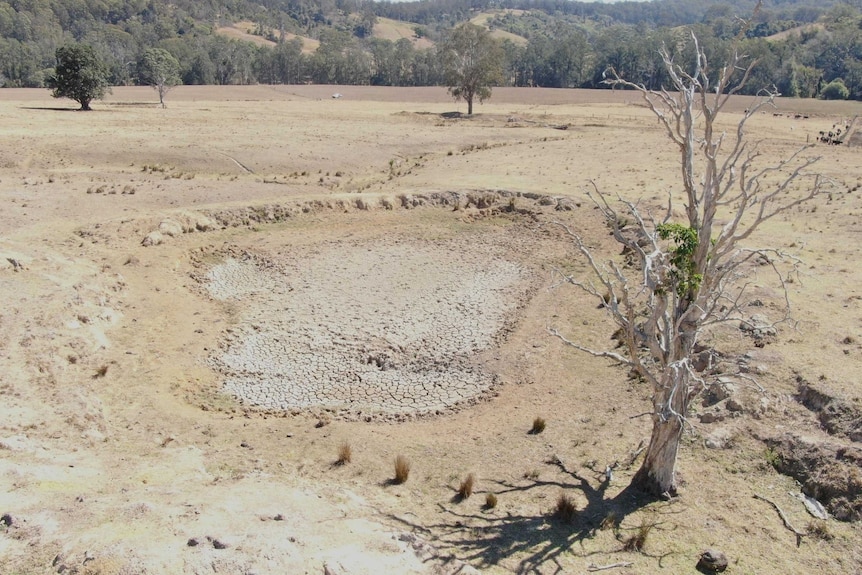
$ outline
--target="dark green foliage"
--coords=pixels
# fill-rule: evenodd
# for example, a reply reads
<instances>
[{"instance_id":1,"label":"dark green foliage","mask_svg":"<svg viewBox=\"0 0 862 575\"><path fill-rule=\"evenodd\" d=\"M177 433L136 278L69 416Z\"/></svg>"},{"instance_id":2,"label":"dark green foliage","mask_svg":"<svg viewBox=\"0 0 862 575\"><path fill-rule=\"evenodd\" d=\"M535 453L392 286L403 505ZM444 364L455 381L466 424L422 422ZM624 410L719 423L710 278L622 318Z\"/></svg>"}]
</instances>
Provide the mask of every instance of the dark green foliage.
<instances>
[{"instance_id":1,"label":"dark green foliage","mask_svg":"<svg viewBox=\"0 0 862 575\"><path fill-rule=\"evenodd\" d=\"M95 99L101 99L109 90L106 67L96 54L92 46L79 44L57 48L56 57L57 62L54 74L48 77L46 84L52 91L52 96L56 98L68 98L80 103L80 110L90 110L90 102Z\"/></svg>"}]
</instances>

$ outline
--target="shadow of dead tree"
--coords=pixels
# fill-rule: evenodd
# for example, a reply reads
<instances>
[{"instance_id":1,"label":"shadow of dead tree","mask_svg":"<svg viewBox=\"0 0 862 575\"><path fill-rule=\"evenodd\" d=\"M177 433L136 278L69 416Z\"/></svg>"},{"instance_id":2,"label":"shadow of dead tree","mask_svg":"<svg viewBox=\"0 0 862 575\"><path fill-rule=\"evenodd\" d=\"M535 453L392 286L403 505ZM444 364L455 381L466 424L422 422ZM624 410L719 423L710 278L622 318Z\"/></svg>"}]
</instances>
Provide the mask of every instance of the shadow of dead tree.
<instances>
[{"instance_id":1,"label":"shadow of dead tree","mask_svg":"<svg viewBox=\"0 0 862 575\"><path fill-rule=\"evenodd\" d=\"M627 550L623 531L637 531L638 528L621 528L621 524L627 516L647 508L658 516L680 512L673 508L675 501L659 499L629 486L610 498L605 495L611 483L605 477L595 486L584 476L566 469L562 462L555 457L546 463L560 468L568 478L561 480L526 479L518 483L496 480L484 480L498 485L499 489L490 490L497 496L549 487L559 488L563 494L576 489L586 498L587 504L577 511L573 519L568 522L554 515L553 509L534 515L520 515L507 512L505 516L476 513L463 513L454 508L439 505L448 519L439 523L428 525L416 524L402 517L390 515L390 519L405 525L431 539L433 545L444 548L456 559L480 568L500 564L511 558L520 558L516 565L509 564L507 568L522 574L562 573L566 571L559 560L561 554L572 553L574 547L594 537L600 529L613 529L619 544L605 550L585 551L574 554L583 558L619 553ZM657 560L659 568L663 559L674 553L652 554L640 549L638 554L632 554L632 562L637 557L647 557ZM663 522L653 521L649 527L662 528Z\"/></svg>"}]
</instances>

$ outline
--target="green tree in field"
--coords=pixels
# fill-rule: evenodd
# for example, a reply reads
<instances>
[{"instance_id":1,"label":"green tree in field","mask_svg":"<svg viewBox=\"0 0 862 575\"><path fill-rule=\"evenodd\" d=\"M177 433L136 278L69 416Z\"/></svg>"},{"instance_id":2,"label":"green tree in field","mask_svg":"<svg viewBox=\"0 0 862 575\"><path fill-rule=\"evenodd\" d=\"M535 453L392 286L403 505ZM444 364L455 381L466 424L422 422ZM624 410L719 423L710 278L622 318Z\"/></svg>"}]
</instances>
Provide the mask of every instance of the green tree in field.
<instances>
[{"instance_id":1,"label":"green tree in field","mask_svg":"<svg viewBox=\"0 0 862 575\"><path fill-rule=\"evenodd\" d=\"M492 86L502 81L503 61L503 50L499 42L492 38L489 31L484 28L468 23L464 23L455 28L443 47L442 52L445 81L449 88L449 93L457 100L466 100L468 107L468 115L472 115L474 99L478 99L480 103L491 96Z\"/></svg>"},{"instance_id":2,"label":"green tree in field","mask_svg":"<svg viewBox=\"0 0 862 575\"><path fill-rule=\"evenodd\" d=\"M823 87L820 94L820 98L828 100L846 100L849 96L849 90L842 79L838 78L830 82Z\"/></svg>"},{"instance_id":3,"label":"green tree in field","mask_svg":"<svg viewBox=\"0 0 862 575\"><path fill-rule=\"evenodd\" d=\"M108 72L106 67L97 56L92 46L79 44L58 48L55 53L56 65L54 73L48 77L46 83L48 88L52 89L52 96L56 98L69 98L79 103L82 111L90 110L90 102L95 99L102 99L110 90L108 83Z\"/></svg>"},{"instance_id":4,"label":"green tree in field","mask_svg":"<svg viewBox=\"0 0 862 575\"><path fill-rule=\"evenodd\" d=\"M182 83L179 73L179 62L169 51L159 48L150 48L144 52L139 63L139 71L141 80L155 89L158 93L161 106L165 108L164 97L174 86Z\"/></svg>"}]
</instances>

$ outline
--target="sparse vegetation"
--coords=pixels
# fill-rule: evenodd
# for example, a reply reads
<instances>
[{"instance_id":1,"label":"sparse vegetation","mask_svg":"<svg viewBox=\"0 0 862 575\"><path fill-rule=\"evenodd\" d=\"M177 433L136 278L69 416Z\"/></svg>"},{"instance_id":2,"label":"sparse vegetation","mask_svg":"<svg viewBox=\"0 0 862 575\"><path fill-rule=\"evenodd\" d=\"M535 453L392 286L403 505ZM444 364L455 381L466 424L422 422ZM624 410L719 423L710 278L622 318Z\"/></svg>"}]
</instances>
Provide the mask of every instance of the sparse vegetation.
<instances>
[{"instance_id":1,"label":"sparse vegetation","mask_svg":"<svg viewBox=\"0 0 862 575\"><path fill-rule=\"evenodd\" d=\"M343 442L339 447L336 461L336 465L344 465L352 461L352 449L351 445L347 442Z\"/></svg>"},{"instance_id":2,"label":"sparse vegetation","mask_svg":"<svg viewBox=\"0 0 862 575\"><path fill-rule=\"evenodd\" d=\"M109 369L109 368L108 364L102 364L96 371L93 377L96 378L101 378L105 377Z\"/></svg>"},{"instance_id":3,"label":"sparse vegetation","mask_svg":"<svg viewBox=\"0 0 862 575\"><path fill-rule=\"evenodd\" d=\"M770 447L764 451L764 458L767 464L773 468L778 469L781 465L781 456L774 448Z\"/></svg>"},{"instance_id":4,"label":"sparse vegetation","mask_svg":"<svg viewBox=\"0 0 862 575\"><path fill-rule=\"evenodd\" d=\"M835 538L831 530L828 522L824 520L812 520L807 526L806 532L812 536L824 541L830 541Z\"/></svg>"},{"instance_id":5,"label":"sparse vegetation","mask_svg":"<svg viewBox=\"0 0 862 575\"><path fill-rule=\"evenodd\" d=\"M643 551L650 533L655 526L655 523L651 523L644 519L632 535L624 539L623 544L624 551L635 552L639 552Z\"/></svg>"},{"instance_id":6,"label":"sparse vegetation","mask_svg":"<svg viewBox=\"0 0 862 575\"><path fill-rule=\"evenodd\" d=\"M484 507L487 509L492 509L496 507L498 503L498 497L493 493L487 493L485 499L485 503Z\"/></svg>"},{"instance_id":7,"label":"sparse vegetation","mask_svg":"<svg viewBox=\"0 0 862 575\"><path fill-rule=\"evenodd\" d=\"M536 416L534 419L529 433L534 435L542 433L546 427L546 422L544 418Z\"/></svg>"},{"instance_id":8,"label":"sparse vegetation","mask_svg":"<svg viewBox=\"0 0 862 575\"><path fill-rule=\"evenodd\" d=\"M472 494L474 489L475 483L475 476L473 473L469 473L461 483L458 490L458 497L463 500L469 498Z\"/></svg>"},{"instance_id":9,"label":"sparse vegetation","mask_svg":"<svg viewBox=\"0 0 862 575\"><path fill-rule=\"evenodd\" d=\"M577 509L573 499L565 493L561 493L558 497L553 513L553 516L562 522L567 523L573 523L577 516Z\"/></svg>"},{"instance_id":10,"label":"sparse vegetation","mask_svg":"<svg viewBox=\"0 0 862 575\"><path fill-rule=\"evenodd\" d=\"M408 479L411 468L411 463L404 455L398 455L395 460L394 464L395 470L394 482L397 484L404 484Z\"/></svg>"},{"instance_id":11,"label":"sparse vegetation","mask_svg":"<svg viewBox=\"0 0 862 575\"><path fill-rule=\"evenodd\" d=\"M615 512L611 511L604 517L601 523L600 528L602 530L606 530L611 529L616 530L618 527L619 520Z\"/></svg>"}]
</instances>

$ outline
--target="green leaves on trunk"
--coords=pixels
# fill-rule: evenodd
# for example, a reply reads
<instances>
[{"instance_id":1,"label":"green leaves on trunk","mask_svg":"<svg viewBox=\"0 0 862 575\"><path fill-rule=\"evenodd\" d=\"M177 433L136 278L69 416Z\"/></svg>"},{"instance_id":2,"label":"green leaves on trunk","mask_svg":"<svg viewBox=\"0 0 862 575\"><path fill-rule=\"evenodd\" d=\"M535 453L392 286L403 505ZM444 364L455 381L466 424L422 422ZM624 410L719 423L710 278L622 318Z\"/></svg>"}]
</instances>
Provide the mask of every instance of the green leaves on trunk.
<instances>
[{"instance_id":1,"label":"green leaves on trunk","mask_svg":"<svg viewBox=\"0 0 862 575\"><path fill-rule=\"evenodd\" d=\"M655 229L660 239L669 240L676 246L670 252L670 260L672 267L670 273L671 278L679 296L691 299L698 290L703 279L703 275L697 272L694 258L699 243L697 230L677 223L659 224Z\"/></svg>"}]
</instances>

